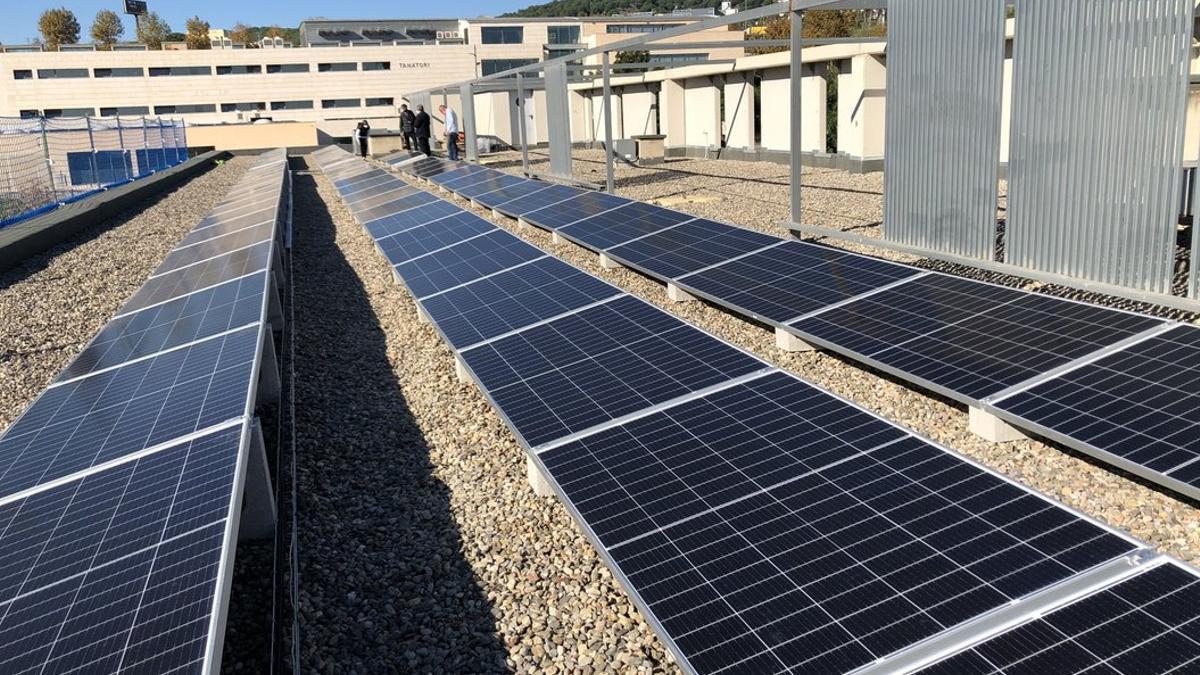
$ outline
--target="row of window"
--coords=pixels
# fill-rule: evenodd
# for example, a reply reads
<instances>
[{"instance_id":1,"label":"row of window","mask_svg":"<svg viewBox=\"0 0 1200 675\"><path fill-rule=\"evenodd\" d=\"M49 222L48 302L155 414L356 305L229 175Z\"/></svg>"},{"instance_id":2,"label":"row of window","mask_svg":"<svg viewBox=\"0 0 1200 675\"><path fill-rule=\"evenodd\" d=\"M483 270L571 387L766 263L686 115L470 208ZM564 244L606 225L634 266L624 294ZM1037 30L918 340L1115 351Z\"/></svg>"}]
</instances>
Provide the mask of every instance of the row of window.
<instances>
[{"instance_id":1,"label":"row of window","mask_svg":"<svg viewBox=\"0 0 1200 675\"><path fill-rule=\"evenodd\" d=\"M481 62L481 76L487 76L510 69L532 64L537 62L537 59L483 59Z\"/></svg>"},{"instance_id":2,"label":"row of window","mask_svg":"<svg viewBox=\"0 0 1200 675\"><path fill-rule=\"evenodd\" d=\"M370 97L363 99L322 99L319 106L323 109L369 107L390 107L394 105L394 97ZM216 113L219 108L216 104L199 103L193 104L157 105L153 106L153 115ZM66 109L25 110L20 111L20 116L27 119L42 116L49 118L94 116L97 111L93 108L64 108ZM99 112L100 117L151 115L150 106L116 106L114 107L100 107ZM270 101L269 109L273 111L286 110L313 110L316 103L312 100ZM269 107L263 102L220 103L219 109L222 113L253 111L265 111Z\"/></svg>"},{"instance_id":3,"label":"row of window","mask_svg":"<svg viewBox=\"0 0 1200 675\"><path fill-rule=\"evenodd\" d=\"M673 23L675 24L610 24L606 25L606 32L610 34L647 33L660 32L683 25L684 24Z\"/></svg>"},{"instance_id":4,"label":"row of window","mask_svg":"<svg viewBox=\"0 0 1200 675\"><path fill-rule=\"evenodd\" d=\"M361 70L365 72L374 71L390 71L392 64L386 60L373 62L342 62L318 63L317 72L351 72ZM149 77L174 76L206 76L214 74L211 66L174 66L172 67L149 67L148 72ZM57 69L37 69L37 79L64 79L89 78L88 68L61 68ZM140 67L117 67L115 68L93 68L91 75L96 78L133 77L142 77L146 75L146 70ZM215 67L216 75L263 74L264 65L219 65ZM284 64L267 64L264 71L269 74L284 73L306 73L311 71L308 63L286 63ZM15 80L33 79L34 71L30 69L17 69L12 72Z\"/></svg>"}]
</instances>

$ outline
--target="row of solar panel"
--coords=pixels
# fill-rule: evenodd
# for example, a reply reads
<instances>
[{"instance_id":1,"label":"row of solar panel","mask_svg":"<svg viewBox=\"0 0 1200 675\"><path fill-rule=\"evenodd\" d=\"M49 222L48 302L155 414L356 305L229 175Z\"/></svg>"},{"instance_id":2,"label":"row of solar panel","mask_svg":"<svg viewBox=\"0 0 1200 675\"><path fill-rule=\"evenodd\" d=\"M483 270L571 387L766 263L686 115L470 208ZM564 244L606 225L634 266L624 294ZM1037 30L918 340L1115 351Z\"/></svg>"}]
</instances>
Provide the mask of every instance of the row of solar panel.
<instances>
[{"instance_id":1,"label":"row of solar panel","mask_svg":"<svg viewBox=\"0 0 1200 675\"><path fill-rule=\"evenodd\" d=\"M413 296L544 471L641 608L682 661L697 672L846 672L863 667L918 669L946 656L973 666L981 654L1004 653L1008 664L1041 663L1047 650L1068 649L1110 629L1111 616L1084 614L1071 622L1053 623L1108 596L1132 603L1123 615L1145 639L1106 646L1110 654L1078 660L1079 670L1120 660L1144 665L1148 645L1171 641L1173 664L1200 663L1199 607L1187 605L1200 594L1196 574L1174 562L1131 563L1148 553L1140 544L771 366L541 251L479 218L334 149L318 153L318 161ZM1017 631L1042 630L1033 616L1062 631L1059 641L1030 645ZM1066 589L1089 590L1103 589L1076 602ZM975 634L968 628L986 619L996 629ZM384 214L369 204L378 198L392 204Z\"/></svg>"},{"instance_id":2,"label":"row of solar panel","mask_svg":"<svg viewBox=\"0 0 1200 675\"><path fill-rule=\"evenodd\" d=\"M799 241L791 241L615 196L525 179L478 166L427 160L406 162L402 168L480 204L554 232L636 270L799 337L811 344L840 352L1134 472L1191 497L1200 498L1200 329L1133 313L958 278Z\"/></svg>"},{"instance_id":3,"label":"row of solar panel","mask_svg":"<svg viewBox=\"0 0 1200 675\"><path fill-rule=\"evenodd\" d=\"M215 672L220 662L224 606L227 600L255 387L271 283L273 245L286 204L286 166L281 152L268 153L182 241L84 350L0 437L0 672Z\"/></svg>"}]
</instances>

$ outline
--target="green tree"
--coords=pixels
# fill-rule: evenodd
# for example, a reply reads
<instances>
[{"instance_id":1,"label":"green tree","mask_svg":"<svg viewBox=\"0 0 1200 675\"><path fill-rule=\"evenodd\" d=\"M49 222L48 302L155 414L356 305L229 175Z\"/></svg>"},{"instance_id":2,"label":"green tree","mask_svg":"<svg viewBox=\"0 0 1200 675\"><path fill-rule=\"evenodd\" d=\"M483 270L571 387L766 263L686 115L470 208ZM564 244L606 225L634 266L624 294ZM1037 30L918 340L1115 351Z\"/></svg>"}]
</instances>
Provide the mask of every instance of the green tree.
<instances>
[{"instance_id":1,"label":"green tree","mask_svg":"<svg viewBox=\"0 0 1200 675\"><path fill-rule=\"evenodd\" d=\"M172 31L168 23L155 12L151 11L140 19L137 34L138 41L147 45L150 50L161 50L163 42L168 39Z\"/></svg>"},{"instance_id":2,"label":"green tree","mask_svg":"<svg viewBox=\"0 0 1200 675\"><path fill-rule=\"evenodd\" d=\"M44 11L39 18L38 27L47 48L52 51L57 51L62 44L78 44L80 33L80 26L74 14L64 7L49 9Z\"/></svg>"},{"instance_id":3,"label":"green tree","mask_svg":"<svg viewBox=\"0 0 1200 675\"><path fill-rule=\"evenodd\" d=\"M210 28L210 24L196 16L187 19L185 26L186 35L185 39L189 50L198 50L211 49L211 43L208 35Z\"/></svg>"},{"instance_id":4,"label":"green tree","mask_svg":"<svg viewBox=\"0 0 1200 675\"><path fill-rule=\"evenodd\" d=\"M92 40L97 44L99 49L110 51L112 47L124 33L124 27L119 16L111 10L99 10L95 17L90 32Z\"/></svg>"},{"instance_id":5,"label":"green tree","mask_svg":"<svg viewBox=\"0 0 1200 675\"><path fill-rule=\"evenodd\" d=\"M631 50L626 51L617 52L613 61L618 64L641 63L646 63L650 62L650 53L646 50Z\"/></svg>"}]
</instances>

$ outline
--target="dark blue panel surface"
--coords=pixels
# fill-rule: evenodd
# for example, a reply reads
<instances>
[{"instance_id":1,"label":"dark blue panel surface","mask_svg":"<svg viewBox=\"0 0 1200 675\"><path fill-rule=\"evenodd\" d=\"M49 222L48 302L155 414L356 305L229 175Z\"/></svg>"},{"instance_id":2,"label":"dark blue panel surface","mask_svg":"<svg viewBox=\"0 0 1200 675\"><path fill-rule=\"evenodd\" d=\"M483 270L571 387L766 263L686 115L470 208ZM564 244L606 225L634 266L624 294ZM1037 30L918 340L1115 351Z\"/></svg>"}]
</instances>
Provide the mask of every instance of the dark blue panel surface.
<instances>
[{"instance_id":1,"label":"dark blue panel surface","mask_svg":"<svg viewBox=\"0 0 1200 675\"><path fill-rule=\"evenodd\" d=\"M378 239L377 244L392 265L397 265L484 233L496 230L496 226L470 212L460 211L456 214L434 221L428 225L412 228L391 236Z\"/></svg>"},{"instance_id":2,"label":"dark blue panel surface","mask_svg":"<svg viewBox=\"0 0 1200 675\"><path fill-rule=\"evenodd\" d=\"M456 162L452 162L438 158L428 158L407 166L402 169L405 173L409 173L424 178L428 178L462 168L463 164Z\"/></svg>"},{"instance_id":3,"label":"dark blue panel surface","mask_svg":"<svg viewBox=\"0 0 1200 675\"><path fill-rule=\"evenodd\" d=\"M275 223L272 221L198 243L176 248L168 254L164 260L152 274L158 275L168 271L197 263L207 259L226 254L257 243L271 240L275 233Z\"/></svg>"},{"instance_id":4,"label":"dark blue panel surface","mask_svg":"<svg viewBox=\"0 0 1200 675\"><path fill-rule=\"evenodd\" d=\"M426 299L421 304L449 342L458 349L508 332L621 293L618 289L555 258L547 257Z\"/></svg>"},{"instance_id":5,"label":"dark blue panel surface","mask_svg":"<svg viewBox=\"0 0 1200 675\"><path fill-rule=\"evenodd\" d=\"M559 234L597 250L602 250L625 243L638 237L657 232L685 221L693 219L690 215L656 206L639 202L632 202L612 210L584 219L560 229Z\"/></svg>"},{"instance_id":6,"label":"dark blue panel surface","mask_svg":"<svg viewBox=\"0 0 1200 675\"><path fill-rule=\"evenodd\" d=\"M238 331L52 387L44 392L0 438L0 495L7 495L245 415L260 337L260 326L255 325Z\"/></svg>"},{"instance_id":7,"label":"dark blue panel surface","mask_svg":"<svg viewBox=\"0 0 1200 675\"><path fill-rule=\"evenodd\" d=\"M471 198L503 188L521 185L533 182L528 179L508 174L498 174L465 186L457 186L453 188L455 192L465 198Z\"/></svg>"},{"instance_id":8,"label":"dark blue panel surface","mask_svg":"<svg viewBox=\"0 0 1200 675\"><path fill-rule=\"evenodd\" d=\"M341 193L351 193L355 190L365 186L377 184L390 175L384 170L371 167L370 169L361 172L357 172L347 177L338 179L334 181L334 187Z\"/></svg>"},{"instance_id":9,"label":"dark blue panel surface","mask_svg":"<svg viewBox=\"0 0 1200 675\"><path fill-rule=\"evenodd\" d=\"M505 187L477 195L475 199L480 205L491 208L509 201L530 197L534 194L554 186L538 180L527 180ZM563 198L571 196L567 194Z\"/></svg>"},{"instance_id":10,"label":"dark blue panel surface","mask_svg":"<svg viewBox=\"0 0 1200 675\"><path fill-rule=\"evenodd\" d=\"M362 193L358 193L354 197L344 200L348 207L356 215L374 208L389 204L401 198L415 194L418 190L397 179L389 177L388 184L378 186Z\"/></svg>"},{"instance_id":11,"label":"dark blue panel surface","mask_svg":"<svg viewBox=\"0 0 1200 675\"><path fill-rule=\"evenodd\" d=\"M614 195L598 192L581 192L570 199L522 214L522 218L530 223L546 229L557 229L583 219L614 208L632 203L631 200Z\"/></svg>"},{"instance_id":12,"label":"dark blue panel surface","mask_svg":"<svg viewBox=\"0 0 1200 675\"><path fill-rule=\"evenodd\" d=\"M450 202L435 198L420 206L402 211L393 215L366 222L364 226L373 238L378 239L401 232L414 227L423 226L441 218L464 212L462 208Z\"/></svg>"},{"instance_id":13,"label":"dark blue panel surface","mask_svg":"<svg viewBox=\"0 0 1200 675\"><path fill-rule=\"evenodd\" d=\"M384 173L373 179L358 182L339 189L339 193L352 209L363 203L386 195L393 190L408 187L406 183L389 174Z\"/></svg>"},{"instance_id":14,"label":"dark blue panel surface","mask_svg":"<svg viewBox=\"0 0 1200 675\"><path fill-rule=\"evenodd\" d=\"M273 246L273 241L267 241L225 255L209 259L199 264L167 272L149 279L121 308L120 314L129 313L185 294L267 269L270 264Z\"/></svg>"},{"instance_id":15,"label":"dark blue panel surface","mask_svg":"<svg viewBox=\"0 0 1200 675\"><path fill-rule=\"evenodd\" d=\"M496 231L470 240L400 265L395 268L411 292L419 298L451 288L546 255L541 250L504 231Z\"/></svg>"},{"instance_id":16,"label":"dark blue panel surface","mask_svg":"<svg viewBox=\"0 0 1200 675\"><path fill-rule=\"evenodd\" d=\"M563 185L551 184L542 189L527 195L516 196L506 201L494 203L490 205L502 213L518 218L530 213L552 206L585 193L585 191L580 189Z\"/></svg>"},{"instance_id":17,"label":"dark blue panel surface","mask_svg":"<svg viewBox=\"0 0 1200 675\"><path fill-rule=\"evenodd\" d=\"M187 246L248 228L273 223L279 213L274 203L256 210L223 220L206 222L204 221L179 242L178 247Z\"/></svg>"},{"instance_id":18,"label":"dark blue panel surface","mask_svg":"<svg viewBox=\"0 0 1200 675\"><path fill-rule=\"evenodd\" d=\"M375 220L396 215L404 211L441 200L429 193L414 189L411 193L405 191L406 195L382 205L354 213L358 221L365 224Z\"/></svg>"},{"instance_id":19,"label":"dark blue panel surface","mask_svg":"<svg viewBox=\"0 0 1200 675\"><path fill-rule=\"evenodd\" d=\"M1175 565L1162 565L1078 600L1062 608L1011 629L920 671L925 675L1007 675L1068 672L1096 675L1161 675L1196 671L1200 666L1200 581L1193 573Z\"/></svg>"},{"instance_id":20,"label":"dark blue panel surface","mask_svg":"<svg viewBox=\"0 0 1200 675\"><path fill-rule=\"evenodd\" d=\"M779 245L679 279L679 283L714 298L757 319L778 324L791 320L799 316L918 273L914 268L852 254L828 247L792 241L787 241Z\"/></svg>"},{"instance_id":21,"label":"dark blue panel surface","mask_svg":"<svg viewBox=\"0 0 1200 675\"><path fill-rule=\"evenodd\" d=\"M875 360L969 400L977 400L1162 323L1161 319L933 274L792 324L796 329Z\"/></svg>"},{"instance_id":22,"label":"dark blue panel surface","mask_svg":"<svg viewBox=\"0 0 1200 675\"><path fill-rule=\"evenodd\" d=\"M493 170L487 168L480 165L466 164L459 163L448 170L432 174L427 174L424 176L434 183L448 188L457 181L481 174L473 180L481 179L485 176L490 174Z\"/></svg>"},{"instance_id":23,"label":"dark blue panel surface","mask_svg":"<svg viewBox=\"0 0 1200 675\"><path fill-rule=\"evenodd\" d=\"M765 363L639 300L625 296L461 353L480 383L522 437L533 446L718 383L764 368Z\"/></svg>"},{"instance_id":24,"label":"dark blue panel surface","mask_svg":"<svg viewBox=\"0 0 1200 675\"><path fill-rule=\"evenodd\" d=\"M1114 455L1200 491L1200 329L1182 325L999 401L996 406L1042 427L1071 438L1088 447Z\"/></svg>"},{"instance_id":25,"label":"dark blue panel surface","mask_svg":"<svg viewBox=\"0 0 1200 675\"><path fill-rule=\"evenodd\" d=\"M137 358L206 338L228 330L256 322L261 319L269 273L263 272L235 280L134 313L121 316L109 322L74 361L60 375L56 381L72 379Z\"/></svg>"},{"instance_id":26,"label":"dark blue panel surface","mask_svg":"<svg viewBox=\"0 0 1200 675\"><path fill-rule=\"evenodd\" d=\"M662 279L673 279L779 242L779 238L758 232L704 219L696 219L608 250L610 256Z\"/></svg>"}]
</instances>

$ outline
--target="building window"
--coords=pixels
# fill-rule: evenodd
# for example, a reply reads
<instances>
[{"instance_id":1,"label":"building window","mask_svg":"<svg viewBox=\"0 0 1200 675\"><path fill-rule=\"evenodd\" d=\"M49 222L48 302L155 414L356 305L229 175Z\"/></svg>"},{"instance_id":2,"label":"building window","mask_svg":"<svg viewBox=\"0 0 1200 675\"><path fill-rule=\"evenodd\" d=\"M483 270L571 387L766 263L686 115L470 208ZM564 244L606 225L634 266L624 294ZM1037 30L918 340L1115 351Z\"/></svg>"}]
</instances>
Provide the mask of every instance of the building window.
<instances>
[{"instance_id":1,"label":"building window","mask_svg":"<svg viewBox=\"0 0 1200 675\"><path fill-rule=\"evenodd\" d=\"M481 61L481 72L483 76L487 76L507 70L531 64L536 63L537 59L485 59Z\"/></svg>"},{"instance_id":2,"label":"building window","mask_svg":"<svg viewBox=\"0 0 1200 675\"><path fill-rule=\"evenodd\" d=\"M523 27L517 26L492 26L490 27L481 27L480 32L481 40L482 44L521 44L523 41Z\"/></svg>"},{"instance_id":3,"label":"building window","mask_svg":"<svg viewBox=\"0 0 1200 675\"><path fill-rule=\"evenodd\" d=\"M608 24L605 31L610 34L633 33L650 33L663 31L683 25L684 24Z\"/></svg>"},{"instance_id":4,"label":"building window","mask_svg":"<svg viewBox=\"0 0 1200 675\"><path fill-rule=\"evenodd\" d=\"M199 113L212 113L216 112L216 108L215 104L182 104L178 105L158 105L154 106L154 114L176 114Z\"/></svg>"},{"instance_id":5,"label":"building window","mask_svg":"<svg viewBox=\"0 0 1200 675\"><path fill-rule=\"evenodd\" d=\"M67 109L45 109L43 115L47 118L72 117L87 117L96 115L94 108L69 108Z\"/></svg>"},{"instance_id":6,"label":"building window","mask_svg":"<svg viewBox=\"0 0 1200 675\"><path fill-rule=\"evenodd\" d=\"M569 49L552 49L547 51L547 60L554 59L570 55L575 53L579 50Z\"/></svg>"},{"instance_id":7,"label":"building window","mask_svg":"<svg viewBox=\"0 0 1200 675\"><path fill-rule=\"evenodd\" d=\"M141 77L145 74L143 68L137 67L120 67L118 68L95 68L93 72L95 78L124 77Z\"/></svg>"},{"instance_id":8,"label":"building window","mask_svg":"<svg viewBox=\"0 0 1200 675\"><path fill-rule=\"evenodd\" d=\"M548 34L547 44L578 44L580 41L580 26L550 26L547 28Z\"/></svg>"},{"instance_id":9,"label":"building window","mask_svg":"<svg viewBox=\"0 0 1200 675\"><path fill-rule=\"evenodd\" d=\"M211 67L207 66L177 66L173 67L149 67L149 77L172 76L187 76L212 75Z\"/></svg>"},{"instance_id":10,"label":"building window","mask_svg":"<svg viewBox=\"0 0 1200 675\"><path fill-rule=\"evenodd\" d=\"M321 108L347 108L360 107L360 99L355 98L351 99L325 99L321 101Z\"/></svg>"},{"instance_id":11,"label":"building window","mask_svg":"<svg viewBox=\"0 0 1200 675\"><path fill-rule=\"evenodd\" d=\"M216 75L245 74L260 74L262 70L260 65L218 65L216 68Z\"/></svg>"},{"instance_id":12,"label":"building window","mask_svg":"<svg viewBox=\"0 0 1200 675\"><path fill-rule=\"evenodd\" d=\"M386 71L391 70L391 63L386 61L380 62L362 62L362 71Z\"/></svg>"},{"instance_id":13,"label":"building window","mask_svg":"<svg viewBox=\"0 0 1200 675\"><path fill-rule=\"evenodd\" d=\"M704 61L707 57L707 54L701 53L653 53L649 55L649 63L675 64Z\"/></svg>"},{"instance_id":14,"label":"building window","mask_svg":"<svg viewBox=\"0 0 1200 675\"><path fill-rule=\"evenodd\" d=\"M285 64L267 64L266 69L267 74L286 73L306 73L310 71L308 63L287 63Z\"/></svg>"},{"instance_id":15,"label":"building window","mask_svg":"<svg viewBox=\"0 0 1200 675\"><path fill-rule=\"evenodd\" d=\"M126 115L145 115L149 114L149 108L146 106L119 106L115 107L104 107L100 108L100 115L106 117Z\"/></svg>"},{"instance_id":16,"label":"building window","mask_svg":"<svg viewBox=\"0 0 1200 675\"><path fill-rule=\"evenodd\" d=\"M357 71L357 63L353 62L338 62L334 63L318 63L318 72L338 72Z\"/></svg>"},{"instance_id":17,"label":"building window","mask_svg":"<svg viewBox=\"0 0 1200 675\"><path fill-rule=\"evenodd\" d=\"M369 97L365 99L365 107L369 107L394 106L394 98L390 97L379 97L371 98Z\"/></svg>"},{"instance_id":18,"label":"building window","mask_svg":"<svg viewBox=\"0 0 1200 675\"><path fill-rule=\"evenodd\" d=\"M277 101L271 102L271 110L304 110L313 109L313 100L295 100L293 101Z\"/></svg>"},{"instance_id":19,"label":"building window","mask_svg":"<svg viewBox=\"0 0 1200 675\"><path fill-rule=\"evenodd\" d=\"M13 75L14 79L18 80L33 79L33 74L32 70L26 69L18 69L13 71Z\"/></svg>"},{"instance_id":20,"label":"building window","mask_svg":"<svg viewBox=\"0 0 1200 675\"><path fill-rule=\"evenodd\" d=\"M25 119L35 119L40 117L40 111L36 110L20 110L19 112L20 118Z\"/></svg>"},{"instance_id":21,"label":"building window","mask_svg":"<svg viewBox=\"0 0 1200 675\"><path fill-rule=\"evenodd\" d=\"M265 104L261 102L240 102L236 103L221 103L221 112L257 111L264 110L265 108Z\"/></svg>"},{"instance_id":22,"label":"building window","mask_svg":"<svg viewBox=\"0 0 1200 675\"><path fill-rule=\"evenodd\" d=\"M67 69L38 69L38 79L54 79L77 78L86 78L89 76L87 68L71 68Z\"/></svg>"}]
</instances>

